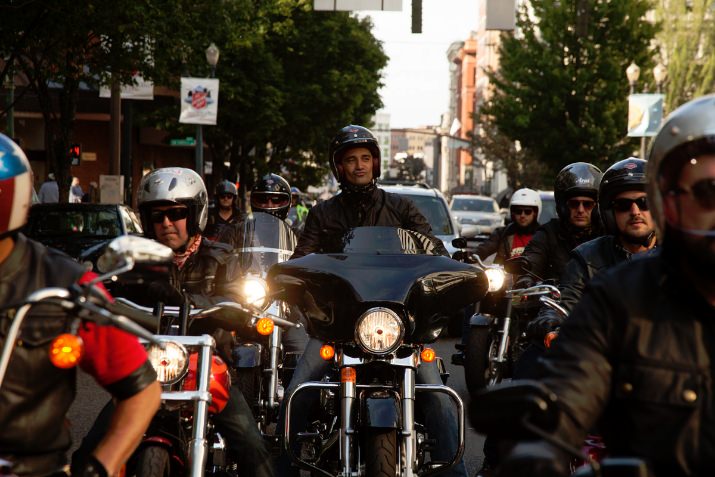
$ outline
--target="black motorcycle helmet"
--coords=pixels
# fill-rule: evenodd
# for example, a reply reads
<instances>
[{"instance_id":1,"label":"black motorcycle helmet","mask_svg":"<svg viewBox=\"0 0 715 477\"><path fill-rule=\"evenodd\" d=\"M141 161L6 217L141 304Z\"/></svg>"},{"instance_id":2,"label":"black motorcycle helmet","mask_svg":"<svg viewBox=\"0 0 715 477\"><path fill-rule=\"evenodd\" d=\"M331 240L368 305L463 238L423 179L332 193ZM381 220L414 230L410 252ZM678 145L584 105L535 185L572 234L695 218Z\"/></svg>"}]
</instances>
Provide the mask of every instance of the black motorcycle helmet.
<instances>
[{"instance_id":1,"label":"black motorcycle helmet","mask_svg":"<svg viewBox=\"0 0 715 477\"><path fill-rule=\"evenodd\" d=\"M230 181L225 180L218 183L215 187L215 196L217 197L223 195L229 194L235 197L238 195L238 191L236 185Z\"/></svg>"},{"instance_id":2,"label":"black motorcycle helmet","mask_svg":"<svg viewBox=\"0 0 715 477\"><path fill-rule=\"evenodd\" d=\"M380 173L381 155L378 141L370 130L364 127L357 125L349 125L342 128L331 141L329 153L329 159L331 170L338 182L342 183L344 178L340 172L339 165L343 155L346 150L357 147L364 147L370 150L373 156L373 181L380 177Z\"/></svg>"},{"instance_id":3,"label":"black motorcycle helmet","mask_svg":"<svg viewBox=\"0 0 715 477\"><path fill-rule=\"evenodd\" d=\"M613 235L618 234L612 203L615 197L622 192L634 190L637 191L645 191L646 185L646 161L639 158L631 157L627 159L619 161L609 167L603 175L599 190L599 210L607 233Z\"/></svg>"},{"instance_id":4,"label":"black motorcycle helmet","mask_svg":"<svg viewBox=\"0 0 715 477\"><path fill-rule=\"evenodd\" d=\"M554 196L556 204L557 213L561 221L569 221L570 213L567 203L568 199L578 196L583 196L592 198L597 201L600 182L603 175L599 168L591 164L582 162L577 162L566 166L557 174L554 187ZM593 224L598 223L598 213L597 208L594 208L591 220Z\"/></svg>"},{"instance_id":5,"label":"black motorcycle helmet","mask_svg":"<svg viewBox=\"0 0 715 477\"><path fill-rule=\"evenodd\" d=\"M259 211L269 213L281 219L286 218L291 205L291 189L289 183L283 178L276 174L269 173L260 178L254 185L251 191L251 208L254 212Z\"/></svg>"}]
</instances>

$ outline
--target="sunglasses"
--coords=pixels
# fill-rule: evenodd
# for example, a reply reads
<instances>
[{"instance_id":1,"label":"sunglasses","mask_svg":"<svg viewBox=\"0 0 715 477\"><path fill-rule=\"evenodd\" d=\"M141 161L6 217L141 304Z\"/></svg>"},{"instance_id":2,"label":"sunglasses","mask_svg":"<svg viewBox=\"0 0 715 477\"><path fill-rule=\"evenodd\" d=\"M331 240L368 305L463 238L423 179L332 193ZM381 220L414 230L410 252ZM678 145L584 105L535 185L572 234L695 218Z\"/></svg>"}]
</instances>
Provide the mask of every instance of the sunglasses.
<instances>
[{"instance_id":1,"label":"sunglasses","mask_svg":"<svg viewBox=\"0 0 715 477\"><path fill-rule=\"evenodd\" d=\"M679 188L671 192L676 195L687 194L693 197L700 207L708 211L715 210L715 178L705 178L707 179L702 179L694 183L689 189L683 188Z\"/></svg>"},{"instance_id":2,"label":"sunglasses","mask_svg":"<svg viewBox=\"0 0 715 477\"><path fill-rule=\"evenodd\" d=\"M177 207L163 210L153 210L151 213L151 221L158 224L164 222L166 216L171 222L175 222L187 218L189 212L187 207Z\"/></svg>"},{"instance_id":3,"label":"sunglasses","mask_svg":"<svg viewBox=\"0 0 715 477\"><path fill-rule=\"evenodd\" d=\"M529 216L533 214L534 212L535 211L531 208L518 208L514 207L516 208L511 208L510 212L514 215L524 215Z\"/></svg>"},{"instance_id":4,"label":"sunglasses","mask_svg":"<svg viewBox=\"0 0 715 477\"><path fill-rule=\"evenodd\" d=\"M221 194L223 195L219 195L219 199L233 199L234 196L231 194Z\"/></svg>"},{"instance_id":5,"label":"sunglasses","mask_svg":"<svg viewBox=\"0 0 715 477\"><path fill-rule=\"evenodd\" d=\"M260 194L262 195L252 194L252 202L261 206L273 205L274 206L282 206L287 205L290 201L290 199L284 196L276 196L268 195Z\"/></svg>"},{"instance_id":6,"label":"sunglasses","mask_svg":"<svg viewBox=\"0 0 715 477\"><path fill-rule=\"evenodd\" d=\"M595 201L591 200L568 199L567 202L568 207L573 210L578 210L582 205L584 209L587 212L592 210L595 206Z\"/></svg>"},{"instance_id":7,"label":"sunglasses","mask_svg":"<svg viewBox=\"0 0 715 477\"><path fill-rule=\"evenodd\" d=\"M617 212L628 212L632 209L632 205L635 203L640 211L648 211L649 208L646 196L642 196L635 199L625 198L618 198L613 200L611 204L613 209Z\"/></svg>"}]
</instances>

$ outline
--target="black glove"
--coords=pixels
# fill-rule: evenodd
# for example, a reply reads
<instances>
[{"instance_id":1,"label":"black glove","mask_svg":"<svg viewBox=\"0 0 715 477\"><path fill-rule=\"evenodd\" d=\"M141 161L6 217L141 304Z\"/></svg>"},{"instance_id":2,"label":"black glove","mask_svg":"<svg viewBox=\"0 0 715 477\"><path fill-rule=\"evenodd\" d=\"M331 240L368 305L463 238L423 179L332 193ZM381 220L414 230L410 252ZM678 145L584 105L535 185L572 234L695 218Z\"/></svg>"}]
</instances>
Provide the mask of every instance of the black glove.
<instances>
[{"instance_id":1,"label":"black glove","mask_svg":"<svg viewBox=\"0 0 715 477\"><path fill-rule=\"evenodd\" d=\"M103 465L94 455L90 455L87 461L80 470L77 474L73 473L73 477L108 477L108 473Z\"/></svg>"},{"instance_id":2,"label":"black glove","mask_svg":"<svg viewBox=\"0 0 715 477\"><path fill-rule=\"evenodd\" d=\"M544 316L540 315L527 324L527 337L531 340L543 343L545 335L561 326L563 319L558 317L548 315Z\"/></svg>"},{"instance_id":3,"label":"black glove","mask_svg":"<svg viewBox=\"0 0 715 477\"><path fill-rule=\"evenodd\" d=\"M169 282L162 280L158 280L151 283L148 288L149 297L155 302L160 302L170 306L179 306L183 304L184 299L182 293L171 285Z\"/></svg>"},{"instance_id":4,"label":"black glove","mask_svg":"<svg viewBox=\"0 0 715 477\"><path fill-rule=\"evenodd\" d=\"M520 289L527 288L531 287L535 285L536 281L532 276L528 275L522 275L515 281L513 289Z\"/></svg>"},{"instance_id":5,"label":"black glove","mask_svg":"<svg viewBox=\"0 0 715 477\"><path fill-rule=\"evenodd\" d=\"M497 469L496 476L501 477L566 477L570 475L568 463L568 459L563 453L544 441L535 441L533 442L524 442L516 444L508 455Z\"/></svg>"}]
</instances>

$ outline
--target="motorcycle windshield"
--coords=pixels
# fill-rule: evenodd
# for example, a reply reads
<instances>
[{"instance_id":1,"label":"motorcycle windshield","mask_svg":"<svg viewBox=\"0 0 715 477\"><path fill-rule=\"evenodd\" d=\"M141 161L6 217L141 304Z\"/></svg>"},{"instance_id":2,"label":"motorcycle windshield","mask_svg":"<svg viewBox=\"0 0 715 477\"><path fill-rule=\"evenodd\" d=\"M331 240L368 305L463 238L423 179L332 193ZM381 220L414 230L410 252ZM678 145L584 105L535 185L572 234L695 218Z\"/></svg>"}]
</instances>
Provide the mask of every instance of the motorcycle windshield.
<instances>
[{"instance_id":1,"label":"motorcycle windshield","mask_svg":"<svg viewBox=\"0 0 715 477\"><path fill-rule=\"evenodd\" d=\"M240 225L241 233L236 252L238 256L241 269L244 273L252 273L264 276L270 267L275 264L287 260L292 254L297 242L297 238L294 232L285 222L270 214L262 212L255 212Z\"/></svg>"},{"instance_id":2,"label":"motorcycle windshield","mask_svg":"<svg viewBox=\"0 0 715 477\"><path fill-rule=\"evenodd\" d=\"M416 232L386 227L364 227L351 230L335 248L336 253L312 254L272 266L269 275L272 289L286 289L286 299L302 308L311 322L313 334L323 339L350 339L354 332L354 323L365 310L375 306L385 306L402 311L404 316L414 321L408 328L413 334L412 339L425 340L442 316L483 299L487 285L483 270L437 254L429 238Z\"/></svg>"}]
</instances>

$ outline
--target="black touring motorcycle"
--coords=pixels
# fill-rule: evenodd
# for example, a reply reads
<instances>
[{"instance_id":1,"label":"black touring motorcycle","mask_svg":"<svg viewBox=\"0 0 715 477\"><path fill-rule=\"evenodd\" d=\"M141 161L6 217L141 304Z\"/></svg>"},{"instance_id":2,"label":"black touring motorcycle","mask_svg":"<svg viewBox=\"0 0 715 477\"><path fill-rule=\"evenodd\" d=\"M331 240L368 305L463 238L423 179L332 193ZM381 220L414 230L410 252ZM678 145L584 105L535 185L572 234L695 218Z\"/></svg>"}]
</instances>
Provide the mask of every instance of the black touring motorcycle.
<instances>
[{"instance_id":1,"label":"black touring motorcycle","mask_svg":"<svg viewBox=\"0 0 715 477\"><path fill-rule=\"evenodd\" d=\"M457 463L464 449L464 417L462 401L453 390L443 385L416 384L416 373L421 364L435 360L435 352L424 345L436 340L445 325L449 313L481 299L487 291L487 279L481 269L437 255L429 238L416 232L390 227L360 227L352 230L335 245L336 253L310 255L276 265L269 272L271 289L281 290L285 300L300 307L309 321L310 334L325 343L319 354L331 365L334 372L328 380L302 383L286 400L285 448L294 463L318 476L427 476L443 471ZM425 454L435 443L418 419L414 400L420 393L446 393L458 409L458 450L450 462L428 461ZM320 392L318 418L309 417L309 429L290 429L291 414L308 412L291 406L295 396L307 391Z\"/></svg>"}]
</instances>

